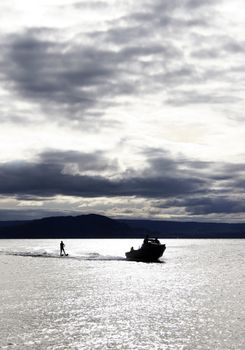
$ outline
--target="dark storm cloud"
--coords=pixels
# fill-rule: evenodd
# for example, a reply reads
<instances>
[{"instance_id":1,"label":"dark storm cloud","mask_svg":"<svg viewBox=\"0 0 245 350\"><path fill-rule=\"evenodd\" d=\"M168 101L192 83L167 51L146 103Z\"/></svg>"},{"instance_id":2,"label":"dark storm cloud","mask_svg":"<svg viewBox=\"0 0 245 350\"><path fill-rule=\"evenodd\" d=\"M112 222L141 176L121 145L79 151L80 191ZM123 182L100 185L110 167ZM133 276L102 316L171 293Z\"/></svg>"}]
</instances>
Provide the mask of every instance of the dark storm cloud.
<instances>
[{"instance_id":1,"label":"dark storm cloud","mask_svg":"<svg viewBox=\"0 0 245 350\"><path fill-rule=\"evenodd\" d=\"M239 176L241 177L237 179L233 179L233 183L232 184L235 190L236 189L237 191L241 191L243 194L245 190L245 186L244 173Z\"/></svg>"},{"instance_id":2,"label":"dark storm cloud","mask_svg":"<svg viewBox=\"0 0 245 350\"><path fill-rule=\"evenodd\" d=\"M204 182L197 178L187 178L169 177L167 176L146 178L140 177L136 177L117 180L113 180L100 176L71 175L64 173L62 168L56 165L38 164L25 163L21 164L11 164L1 165L0 172L0 193L3 195L17 195L20 200L22 193L24 200L26 194L39 196L50 196L61 195L85 197L102 197L125 196L154 197L164 197L175 196L193 193L198 193L203 191Z\"/></svg>"},{"instance_id":3,"label":"dark storm cloud","mask_svg":"<svg viewBox=\"0 0 245 350\"><path fill-rule=\"evenodd\" d=\"M135 7L133 11L118 19L109 21L107 29L103 31L93 31L83 34L74 41L61 40L62 33L56 30L44 28L31 29L6 37L2 42L2 57L0 61L3 84L26 100L37 102L47 115L51 114L53 119L66 119L80 121L86 121L92 124L101 117L107 108L119 103L116 98L122 96L128 96L146 93L152 93L161 89L172 97L172 89L184 84L195 84L206 80L205 71L201 72L186 61L184 49L179 47L175 41L180 39L184 32L187 36L196 28L203 26L209 26L209 15L217 1L176 1L165 1L143 2L139 8ZM104 7L104 2L99 1L89 4L88 2L74 3L75 8L82 10L83 6ZM189 103L187 98L179 98L180 103ZM200 97L197 96L196 102L200 102ZM171 98L167 101L172 104Z\"/></svg>"},{"instance_id":4,"label":"dark storm cloud","mask_svg":"<svg viewBox=\"0 0 245 350\"><path fill-rule=\"evenodd\" d=\"M43 30L30 30L18 35L13 35L5 41L1 66L5 76L5 84L23 97L39 103L42 109L53 112L51 117L66 118L78 120L89 119L93 124L93 119L103 115L103 109L114 104L116 96L137 94L145 81L140 79L146 64L139 62L140 58L152 55L161 55L171 57L178 52L175 48L153 44L151 47L129 46L116 51L108 48L103 45L88 44L72 45L52 39L44 39Z\"/></svg>"},{"instance_id":5,"label":"dark storm cloud","mask_svg":"<svg viewBox=\"0 0 245 350\"><path fill-rule=\"evenodd\" d=\"M215 174L224 175L227 170L227 165L223 163L217 163L201 161L191 160L184 157L180 155L178 157L174 157L170 152L160 148L147 147L142 149L142 154L144 154L147 160L147 164L145 168L144 173L148 174L153 173L158 175L161 174L167 174L169 175L178 173L180 175L188 177L189 176L196 176L201 177L203 176L210 181L214 179Z\"/></svg>"},{"instance_id":6,"label":"dark storm cloud","mask_svg":"<svg viewBox=\"0 0 245 350\"><path fill-rule=\"evenodd\" d=\"M86 155L75 152L47 152L42 154L37 162L17 162L3 163L0 167L0 194L7 195L17 196L23 200L29 196L46 197L50 197L58 195L63 195L85 197L94 197L133 196L151 198L162 198L174 196L201 193L206 191L205 187L206 185L205 180L197 177L184 175L178 171L176 165L171 166L173 171L165 174L155 170L151 176L148 168L139 175L132 175L126 174L120 178L114 179L100 175L105 166L105 159L98 154ZM66 166L71 163L78 164L80 173L65 172ZM96 175L84 175L81 173L88 170L97 171ZM111 168L114 166L108 161L107 166ZM170 163L169 159L163 161Z\"/></svg>"},{"instance_id":7,"label":"dark storm cloud","mask_svg":"<svg viewBox=\"0 0 245 350\"><path fill-rule=\"evenodd\" d=\"M58 164L49 164L41 163L37 164L33 163L22 162L20 163L12 163L1 166L1 175L2 185L0 185L0 193L4 195L9 195L14 194L21 198L22 193L25 199L25 195L48 196L54 196L59 194L76 196L77 195L88 197L90 193L92 197L97 191L100 196L103 192L102 187L108 187L108 181L100 177L94 177L64 174L64 167Z\"/></svg>"},{"instance_id":8,"label":"dark storm cloud","mask_svg":"<svg viewBox=\"0 0 245 350\"><path fill-rule=\"evenodd\" d=\"M38 102L42 109L48 112L51 111L53 118L67 118L75 120L84 120L88 119L93 123L94 115L96 119L102 114L103 109L114 104L114 96L130 95L139 91L140 86L136 84L141 74L132 67L125 67L136 54L134 48L125 50L120 53L98 47L94 44L69 47L67 44L54 41L41 39L30 31L20 35L12 36L6 45L1 62L1 67L5 77L5 84L21 96L34 102ZM140 49L138 55L144 55ZM147 56L150 49L145 49Z\"/></svg>"},{"instance_id":9,"label":"dark storm cloud","mask_svg":"<svg viewBox=\"0 0 245 350\"><path fill-rule=\"evenodd\" d=\"M202 189L202 193L188 193L184 196L180 193L176 196L172 195L171 198L161 202L151 203L154 207L166 209L171 208L181 208L187 213L193 215L223 214L236 213L241 213L245 212L245 206L244 202L245 192L245 183L244 179L245 173L245 168L244 164L236 164L220 162L211 162L193 161L182 158L177 158L173 159L167 152L163 152L158 149L150 148L145 150L145 153L148 157L148 161L149 169L145 171L145 174L165 174L165 176L169 176L178 174L179 178L188 179L191 183L193 178L201 180L203 185Z\"/></svg>"},{"instance_id":10,"label":"dark storm cloud","mask_svg":"<svg viewBox=\"0 0 245 350\"><path fill-rule=\"evenodd\" d=\"M244 202L241 198L239 199L234 199L220 195L215 198L209 197L210 198L205 197L201 198L189 198L166 201L163 205L164 208L169 207L181 207L185 208L188 213L192 215L196 215L219 214L224 214L241 213L245 212L245 206ZM161 207L161 205L158 206Z\"/></svg>"},{"instance_id":11,"label":"dark storm cloud","mask_svg":"<svg viewBox=\"0 0 245 350\"><path fill-rule=\"evenodd\" d=\"M182 158L173 158L170 154L159 149L150 148L142 151L146 156L144 169L127 171L119 177L113 177L103 174L104 169L108 172L117 170L117 162L109 160L105 154L99 152L88 154L70 151L65 152L57 151L47 151L39 155L35 162L14 162L2 163L0 167L0 196L11 196L23 201L49 200L58 195L72 196L81 198L106 197L122 197L130 196L138 198L155 199L156 203L152 207L159 208L181 208L187 213L194 215L200 215L216 213L239 213L244 212L244 194L245 184L244 179L245 170L244 165L193 161ZM75 166L69 170L69 165Z\"/></svg>"},{"instance_id":12,"label":"dark storm cloud","mask_svg":"<svg viewBox=\"0 0 245 350\"><path fill-rule=\"evenodd\" d=\"M51 40L45 40L40 38L30 30L20 35L12 36L5 47L5 60L1 64L2 68L5 73L7 81L10 87L15 89L21 95L27 98L40 103L44 108L49 107L51 108L53 103L57 106L75 113L79 110L81 112L96 106L100 102L96 99L103 95L103 86L108 78L111 80L114 73L109 63L113 59L112 55L109 51L101 49L97 49L92 46L86 46L69 48L68 45ZM73 113L69 118L73 118Z\"/></svg>"},{"instance_id":13,"label":"dark storm cloud","mask_svg":"<svg viewBox=\"0 0 245 350\"><path fill-rule=\"evenodd\" d=\"M203 183L202 192L203 195L207 194L214 195L218 197L223 194L237 195L237 200L243 197L245 186L245 180L243 183L243 179L245 175L245 168L244 164L235 164L222 162L200 161L192 160L181 157L174 158L167 152L161 152L161 150L151 148L149 152L145 151L148 158L147 165L144 171L145 176L149 176L152 174L155 176L164 175L169 177L174 176L185 179L189 179L190 183L194 179L198 179Z\"/></svg>"},{"instance_id":14,"label":"dark storm cloud","mask_svg":"<svg viewBox=\"0 0 245 350\"><path fill-rule=\"evenodd\" d=\"M175 174L179 166L179 161L173 159L172 155L168 151L157 148L155 148L147 147L142 150L142 154L145 155L147 161L145 171L144 169L144 174L155 174L158 176L161 174L166 174L171 175L172 173Z\"/></svg>"},{"instance_id":15,"label":"dark storm cloud","mask_svg":"<svg viewBox=\"0 0 245 350\"><path fill-rule=\"evenodd\" d=\"M101 171L109 169L111 172L117 169L117 160L110 160L102 153L104 152L99 151L92 153L84 153L76 151L57 151L51 150L53 151L46 151L42 153L39 157L39 162L42 164L48 164L50 165L55 164L61 167L65 167L66 165L73 164L78 166L76 170L87 171Z\"/></svg>"}]
</instances>

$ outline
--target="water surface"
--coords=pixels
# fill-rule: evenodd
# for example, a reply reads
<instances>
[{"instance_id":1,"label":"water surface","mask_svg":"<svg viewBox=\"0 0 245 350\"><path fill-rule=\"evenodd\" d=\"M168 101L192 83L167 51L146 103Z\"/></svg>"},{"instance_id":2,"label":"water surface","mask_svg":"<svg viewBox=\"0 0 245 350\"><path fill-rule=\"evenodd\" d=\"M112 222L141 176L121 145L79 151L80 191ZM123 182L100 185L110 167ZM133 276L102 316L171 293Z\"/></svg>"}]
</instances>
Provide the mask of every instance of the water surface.
<instances>
[{"instance_id":1,"label":"water surface","mask_svg":"<svg viewBox=\"0 0 245 350\"><path fill-rule=\"evenodd\" d=\"M119 350L124 349L151 350L155 349L174 350L243 350L245 346L245 321L244 282L245 240L183 240L165 240L167 247L161 263L140 263L125 261L124 254L132 245L136 248L142 243L137 240L64 240L70 257L59 257L59 240L0 240L0 298L1 302L0 315L0 349L54 349Z\"/></svg>"}]
</instances>

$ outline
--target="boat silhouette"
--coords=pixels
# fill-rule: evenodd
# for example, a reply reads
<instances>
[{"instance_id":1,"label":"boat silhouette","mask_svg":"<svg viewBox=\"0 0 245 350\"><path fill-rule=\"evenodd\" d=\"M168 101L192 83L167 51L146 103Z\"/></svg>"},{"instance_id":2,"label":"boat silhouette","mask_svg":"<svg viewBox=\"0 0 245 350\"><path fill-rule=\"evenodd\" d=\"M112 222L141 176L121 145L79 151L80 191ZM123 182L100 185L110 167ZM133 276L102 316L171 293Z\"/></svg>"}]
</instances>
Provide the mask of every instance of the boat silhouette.
<instances>
[{"instance_id":1,"label":"boat silhouette","mask_svg":"<svg viewBox=\"0 0 245 350\"><path fill-rule=\"evenodd\" d=\"M144 242L140 248L136 250L132 247L130 251L125 253L127 260L133 261L150 262L157 262L158 260L163 254L166 248L166 245L159 242L158 239L150 239L146 238L145 237Z\"/></svg>"}]
</instances>

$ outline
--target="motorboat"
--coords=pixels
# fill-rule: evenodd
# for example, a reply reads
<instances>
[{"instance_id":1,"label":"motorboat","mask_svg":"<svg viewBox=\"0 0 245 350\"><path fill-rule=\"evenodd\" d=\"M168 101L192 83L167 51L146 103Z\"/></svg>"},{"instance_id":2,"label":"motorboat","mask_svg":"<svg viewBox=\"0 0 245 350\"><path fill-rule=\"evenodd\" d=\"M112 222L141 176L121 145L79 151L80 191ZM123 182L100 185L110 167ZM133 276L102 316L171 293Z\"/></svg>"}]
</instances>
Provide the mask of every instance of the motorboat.
<instances>
[{"instance_id":1,"label":"motorboat","mask_svg":"<svg viewBox=\"0 0 245 350\"><path fill-rule=\"evenodd\" d=\"M150 262L157 262L158 260L163 254L166 248L166 245L159 242L158 239L150 239L146 238L145 237L144 242L140 248L136 250L132 247L130 251L125 253L127 260L133 261Z\"/></svg>"}]
</instances>

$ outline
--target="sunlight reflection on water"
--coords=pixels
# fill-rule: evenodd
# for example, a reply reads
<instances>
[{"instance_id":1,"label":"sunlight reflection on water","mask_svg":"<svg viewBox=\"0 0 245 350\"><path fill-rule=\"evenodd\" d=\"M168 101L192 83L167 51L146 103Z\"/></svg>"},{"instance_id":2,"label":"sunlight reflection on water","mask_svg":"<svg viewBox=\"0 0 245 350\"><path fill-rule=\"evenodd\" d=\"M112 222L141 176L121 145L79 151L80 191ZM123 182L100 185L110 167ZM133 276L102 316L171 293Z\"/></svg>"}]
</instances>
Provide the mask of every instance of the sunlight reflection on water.
<instances>
[{"instance_id":1,"label":"sunlight reflection on water","mask_svg":"<svg viewBox=\"0 0 245 350\"><path fill-rule=\"evenodd\" d=\"M0 286L1 308L0 349L93 349L182 350L244 350L245 328L244 283L244 256L245 240L166 240L167 247L162 264L147 264L124 261L124 252L133 245L137 248L141 241L134 240L69 240L65 242L71 258L35 258L35 253L42 252L43 256L50 255L56 257L58 242L54 240L1 241L0 265L1 279ZM28 254L33 256L18 256L18 252ZM94 253L94 259L85 260L90 255Z\"/></svg>"}]
</instances>

